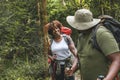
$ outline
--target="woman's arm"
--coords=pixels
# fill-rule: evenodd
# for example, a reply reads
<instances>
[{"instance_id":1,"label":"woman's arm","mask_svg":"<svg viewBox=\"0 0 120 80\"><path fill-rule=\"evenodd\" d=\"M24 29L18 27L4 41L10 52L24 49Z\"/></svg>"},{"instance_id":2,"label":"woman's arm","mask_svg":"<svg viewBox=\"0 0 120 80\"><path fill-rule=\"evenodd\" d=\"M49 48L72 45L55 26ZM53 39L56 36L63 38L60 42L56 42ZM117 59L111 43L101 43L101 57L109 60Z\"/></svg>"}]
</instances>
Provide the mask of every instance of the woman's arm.
<instances>
[{"instance_id":1,"label":"woman's arm","mask_svg":"<svg viewBox=\"0 0 120 80\"><path fill-rule=\"evenodd\" d=\"M77 50L72 39L69 37L70 42L69 47L70 50L74 56L73 64L71 68L71 75L74 73L77 67L78 61L78 57Z\"/></svg>"}]
</instances>

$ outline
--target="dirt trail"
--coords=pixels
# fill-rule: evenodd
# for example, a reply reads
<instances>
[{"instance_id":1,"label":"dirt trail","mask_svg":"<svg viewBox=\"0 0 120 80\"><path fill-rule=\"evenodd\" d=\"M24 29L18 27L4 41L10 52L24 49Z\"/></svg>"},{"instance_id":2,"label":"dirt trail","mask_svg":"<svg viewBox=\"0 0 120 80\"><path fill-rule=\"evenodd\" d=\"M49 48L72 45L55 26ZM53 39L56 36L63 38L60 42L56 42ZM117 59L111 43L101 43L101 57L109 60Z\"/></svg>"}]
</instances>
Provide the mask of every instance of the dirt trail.
<instances>
[{"instance_id":1,"label":"dirt trail","mask_svg":"<svg viewBox=\"0 0 120 80\"><path fill-rule=\"evenodd\" d=\"M81 80L80 77L80 73L81 72L77 71L75 73L75 80ZM48 80L52 80L50 76Z\"/></svg>"}]
</instances>

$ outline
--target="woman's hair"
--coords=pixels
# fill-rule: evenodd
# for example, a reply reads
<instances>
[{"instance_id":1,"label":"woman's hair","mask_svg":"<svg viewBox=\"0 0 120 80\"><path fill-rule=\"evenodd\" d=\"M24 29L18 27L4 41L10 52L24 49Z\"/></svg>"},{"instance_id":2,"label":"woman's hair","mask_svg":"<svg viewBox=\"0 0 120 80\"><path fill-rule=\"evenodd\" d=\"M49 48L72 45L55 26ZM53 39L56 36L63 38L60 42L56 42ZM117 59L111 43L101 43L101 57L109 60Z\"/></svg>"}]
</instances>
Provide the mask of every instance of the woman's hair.
<instances>
[{"instance_id":1,"label":"woman's hair","mask_svg":"<svg viewBox=\"0 0 120 80\"><path fill-rule=\"evenodd\" d=\"M61 32L62 23L61 23L57 20L55 20L49 23L48 34L52 35L53 37L53 31L55 28L59 28Z\"/></svg>"}]
</instances>

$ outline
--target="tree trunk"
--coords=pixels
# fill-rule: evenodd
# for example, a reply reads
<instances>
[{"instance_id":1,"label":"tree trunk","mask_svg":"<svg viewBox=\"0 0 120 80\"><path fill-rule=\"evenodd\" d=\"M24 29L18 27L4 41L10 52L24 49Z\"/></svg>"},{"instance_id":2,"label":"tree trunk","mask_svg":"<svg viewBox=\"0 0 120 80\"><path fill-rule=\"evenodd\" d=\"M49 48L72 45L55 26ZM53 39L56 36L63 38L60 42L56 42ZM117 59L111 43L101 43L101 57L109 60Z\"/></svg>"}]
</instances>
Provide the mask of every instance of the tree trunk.
<instances>
[{"instance_id":1,"label":"tree trunk","mask_svg":"<svg viewBox=\"0 0 120 80\"><path fill-rule=\"evenodd\" d=\"M41 5L41 27L42 25L41 29L43 30L44 36L44 50L43 48L44 52L43 50L44 54L44 58L45 64L44 66L46 75L45 73L45 77L47 77L48 73L48 61L47 63L48 57L48 45L49 47L48 42L48 36L47 29L45 28L43 28L46 23L47 25L47 13L46 8L47 0L42 0Z\"/></svg>"}]
</instances>

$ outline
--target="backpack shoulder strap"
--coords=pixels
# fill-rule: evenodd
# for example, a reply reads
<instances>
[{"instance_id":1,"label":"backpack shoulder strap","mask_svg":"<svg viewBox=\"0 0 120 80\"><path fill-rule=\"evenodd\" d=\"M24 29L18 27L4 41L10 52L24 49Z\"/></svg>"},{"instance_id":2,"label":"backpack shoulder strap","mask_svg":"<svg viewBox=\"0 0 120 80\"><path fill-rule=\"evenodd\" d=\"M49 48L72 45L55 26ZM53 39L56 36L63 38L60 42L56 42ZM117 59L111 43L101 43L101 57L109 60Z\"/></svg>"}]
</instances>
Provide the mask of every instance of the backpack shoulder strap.
<instances>
[{"instance_id":1,"label":"backpack shoulder strap","mask_svg":"<svg viewBox=\"0 0 120 80\"><path fill-rule=\"evenodd\" d=\"M63 37L65 41L69 46L70 42L70 41L67 35L63 35Z\"/></svg>"},{"instance_id":2,"label":"backpack shoulder strap","mask_svg":"<svg viewBox=\"0 0 120 80\"><path fill-rule=\"evenodd\" d=\"M53 40L54 39L50 39L50 46L52 44Z\"/></svg>"},{"instance_id":3,"label":"backpack shoulder strap","mask_svg":"<svg viewBox=\"0 0 120 80\"><path fill-rule=\"evenodd\" d=\"M54 40L49 38L49 43L47 51L48 49L48 55L52 55L51 49L51 45L53 41Z\"/></svg>"},{"instance_id":4,"label":"backpack shoulder strap","mask_svg":"<svg viewBox=\"0 0 120 80\"><path fill-rule=\"evenodd\" d=\"M101 22L100 24L99 24L93 28L92 33L91 41L92 43L93 48L97 49L98 51L102 52L102 51L97 42L96 34L98 29L102 24Z\"/></svg>"}]
</instances>

